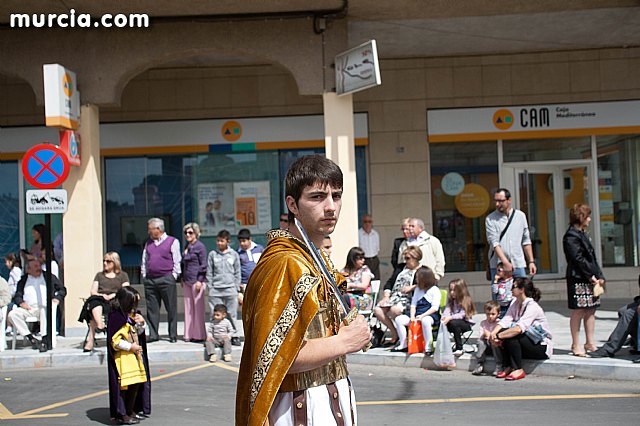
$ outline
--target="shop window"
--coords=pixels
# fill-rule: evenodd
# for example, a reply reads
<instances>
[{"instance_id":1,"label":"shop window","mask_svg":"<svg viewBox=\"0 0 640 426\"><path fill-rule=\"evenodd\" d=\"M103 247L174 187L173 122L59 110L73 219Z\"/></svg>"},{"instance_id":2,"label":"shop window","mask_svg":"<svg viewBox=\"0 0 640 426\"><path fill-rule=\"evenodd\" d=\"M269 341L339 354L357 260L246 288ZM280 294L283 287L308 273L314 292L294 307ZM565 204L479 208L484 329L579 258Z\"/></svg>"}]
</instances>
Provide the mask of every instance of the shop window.
<instances>
[{"instance_id":1,"label":"shop window","mask_svg":"<svg viewBox=\"0 0 640 426\"><path fill-rule=\"evenodd\" d=\"M240 229L246 227L252 231L254 242L266 245L265 231L278 227L279 213L284 210L284 174L290 164L302 155L315 154L325 154L323 149L305 150L261 151L242 153L216 153L143 157L105 158L106 248L110 251L116 251L120 254L123 266L133 283L140 283L139 270L143 246L147 239L147 220L153 216L165 219L165 228L170 235L181 238L183 224L196 221L202 229L201 240L210 251L215 247L217 233L224 228L233 235L232 247L238 246L235 236ZM365 149L359 146L356 150L357 183L360 214L366 212L367 204L365 162Z\"/></svg>"},{"instance_id":2,"label":"shop window","mask_svg":"<svg viewBox=\"0 0 640 426\"><path fill-rule=\"evenodd\" d=\"M4 183L0 194L0 255L3 256L8 253L18 253L20 248L19 219L18 169L18 163L15 161L0 161L0 182ZM0 267L0 274L6 278L9 272L2 261ZM30 234L27 242L31 239Z\"/></svg>"},{"instance_id":3,"label":"shop window","mask_svg":"<svg viewBox=\"0 0 640 426\"><path fill-rule=\"evenodd\" d=\"M613 136L597 136L598 162L598 181L601 243L602 247L602 262L604 266L637 266L637 242L638 204L638 149L640 145L640 135L617 135Z\"/></svg>"},{"instance_id":4,"label":"shop window","mask_svg":"<svg viewBox=\"0 0 640 426\"><path fill-rule=\"evenodd\" d=\"M504 163L513 162L547 161L554 160L581 160L591 158L591 147L590 137L581 137L577 138L560 138L540 139L518 140L503 140L503 159Z\"/></svg>"},{"instance_id":5,"label":"shop window","mask_svg":"<svg viewBox=\"0 0 640 426\"><path fill-rule=\"evenodd\" d=\"M367 175L366 147L355 147L356 178L358 209L358 218L360 218L369 212L368 207ZM325 155L325 150L322 148L304 150L280 150L280 172L284 178L289 167L296 159L303 156L316 154ZM285 189L283 184L281 191L281 195L280 199L282 204L281 209L282 213L286 211L286 206L284 202L285 197L284 193Z\"/></svg>"},{"instance_id":6,"label":"shop window","mask_svg":"<svg viewBox=\"0 0 640 426\"><path fill-rule=\"evenodd\" d=\"M484 222L487 214L492 211L494 206L492 200L493 192L498 186L497 142L458 142L454 143L430 143L433 226L433 233L443 244L447 272L478 271L485 269L487 250Z\"/></svg>"}]
</instances>

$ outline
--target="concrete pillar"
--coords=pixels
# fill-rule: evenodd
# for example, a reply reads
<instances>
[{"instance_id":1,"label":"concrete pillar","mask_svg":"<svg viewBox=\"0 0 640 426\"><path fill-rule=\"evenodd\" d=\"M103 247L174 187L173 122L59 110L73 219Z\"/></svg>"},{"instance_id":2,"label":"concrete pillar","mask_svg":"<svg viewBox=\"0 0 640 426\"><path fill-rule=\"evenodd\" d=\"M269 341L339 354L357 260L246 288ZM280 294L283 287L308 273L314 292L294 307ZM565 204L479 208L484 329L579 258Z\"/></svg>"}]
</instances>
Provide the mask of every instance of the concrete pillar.
<instances>
[{"instance_id":1,"label":"concrete pillar","mask_svg":"<svg viewBox=\"0 0 640 426\"><path fill-rule=\"evenodd\" d=\"M358 212L354 136L354 121L352 95L344 95L339 97L334 93L323 93L325 136L325 148L327 157L340 166L344 176L344 189L342 201L342 211L336 229L332 235L333 250L331 257L338 269L344 266L349 249L358 245Z\"/></svg>"},{"instance_id":2,"label":"concrete pillar","mask_svg":"<svg viewBox=\"0 0 640 426\"><path fill-rule=\"evenodd\" d=\"M81 299L89 296L90 288L96 273L102 270L103 240L103 219L99 119L99 110L96 105L81 106L81 112L79 132L81 137L81 166L72 167L68 177L62 187L68 191L68 210L63 216L64 270L64 280L67 291L65 302L65 316L66 328L70 335L74 335L71 329L76 328L87 329L77 319L83 303Z\"/></svg>"}]
</instances>

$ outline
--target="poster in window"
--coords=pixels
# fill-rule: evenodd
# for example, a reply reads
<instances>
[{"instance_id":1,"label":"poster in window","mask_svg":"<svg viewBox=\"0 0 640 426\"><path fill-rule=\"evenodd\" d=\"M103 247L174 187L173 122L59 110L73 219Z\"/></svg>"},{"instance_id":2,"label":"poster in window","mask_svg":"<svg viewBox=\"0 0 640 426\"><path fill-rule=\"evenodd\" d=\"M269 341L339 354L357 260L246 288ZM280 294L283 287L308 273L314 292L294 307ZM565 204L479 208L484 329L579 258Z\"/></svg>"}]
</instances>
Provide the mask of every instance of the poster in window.
<instances>
[{"instance_id":1,"label":"poster in window","mask_svg":"<svg viewBox=\"0 0 640 426\"><path fill-rule=\"evenodd\" d=\"M249 229L251 233L263 233L269 230L271 226L270 184L269 181L255 181L253 182L242 182L234 183L235 219L237 229L244 228Z\"/></svg>"},{"instance_id":2,"label":"poster in window","mask_svg":"<svg viewBox=\"0 0 640 426\"><path fill-rule=\"evenodd\" d=\"M203 236L215 236L220 230L225 229L232 233L235 232L233 183L205 183L198 185L197 191L198 195L198 222Z\"/></svg>"}]
</instances>

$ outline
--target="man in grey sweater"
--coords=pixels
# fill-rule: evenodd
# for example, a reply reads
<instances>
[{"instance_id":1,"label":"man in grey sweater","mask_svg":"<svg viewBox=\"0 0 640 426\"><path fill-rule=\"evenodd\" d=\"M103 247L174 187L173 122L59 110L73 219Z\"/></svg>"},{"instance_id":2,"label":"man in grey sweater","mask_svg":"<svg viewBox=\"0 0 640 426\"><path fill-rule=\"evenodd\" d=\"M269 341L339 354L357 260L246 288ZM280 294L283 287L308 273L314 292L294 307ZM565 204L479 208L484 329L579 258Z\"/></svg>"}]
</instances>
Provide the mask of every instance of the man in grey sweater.
<instances>
[{"instance_id":1,"label":"man in grey sweater","mask_svg":"<svg viewBox=\"0 0 640 426\"><path fill-rule=\"evenodd\" d=\"M222 304L226 306L229 314L228 316L235 331L236 329L235 320L238 308L238 294L241 282L241 267L238 253L229 247L230 237L230 233L226 230L221 230L217 235L217 248L211 251L208 255L206 279L207 277L208 297L208 303L213 314L215 305ZM234 345L239 343L237 336L233 336Z\"/></svg>"},{"instance_id":2,"label":"man in grey sweater","mask_svg":"<svg viewBox=\"0 0 640 426\"><path fill-rule=\"evenodd\" d=\"M513 277L525 277L527 266L530 275L535 275L537 271L535 260L533 256L532 245L527 218L523 212L512 207L512 200L510 191L504 188L499 188L494 193L495 211L489 214L485 220L485 227L489 251L488 256L491 270L490 277L495 277L497 263L502 262L505 270L512 272Z\"/></svg>"}]
</instances>

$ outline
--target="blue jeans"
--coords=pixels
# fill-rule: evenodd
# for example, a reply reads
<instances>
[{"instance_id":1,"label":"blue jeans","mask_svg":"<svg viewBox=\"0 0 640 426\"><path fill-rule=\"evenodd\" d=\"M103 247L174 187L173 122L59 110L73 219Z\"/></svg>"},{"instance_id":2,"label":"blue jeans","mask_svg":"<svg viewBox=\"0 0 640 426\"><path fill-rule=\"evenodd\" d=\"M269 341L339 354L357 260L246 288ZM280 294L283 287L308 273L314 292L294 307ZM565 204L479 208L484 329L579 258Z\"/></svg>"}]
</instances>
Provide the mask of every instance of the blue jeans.
<instances>
[{"instance_id":1,"label":"blue jeans","mask_svg":"<svg viewBox=\"0 0 640 426\"><path fill-rule=\"evenodd\" d=\"M513 270L513 274L512 274L514 278L519 277L525 277L527 276L526 269L524 268L516 268ZM496 268L490 268L490 272L492 277L495 277L496 273Z\"/></svg>"}]
</instances>

